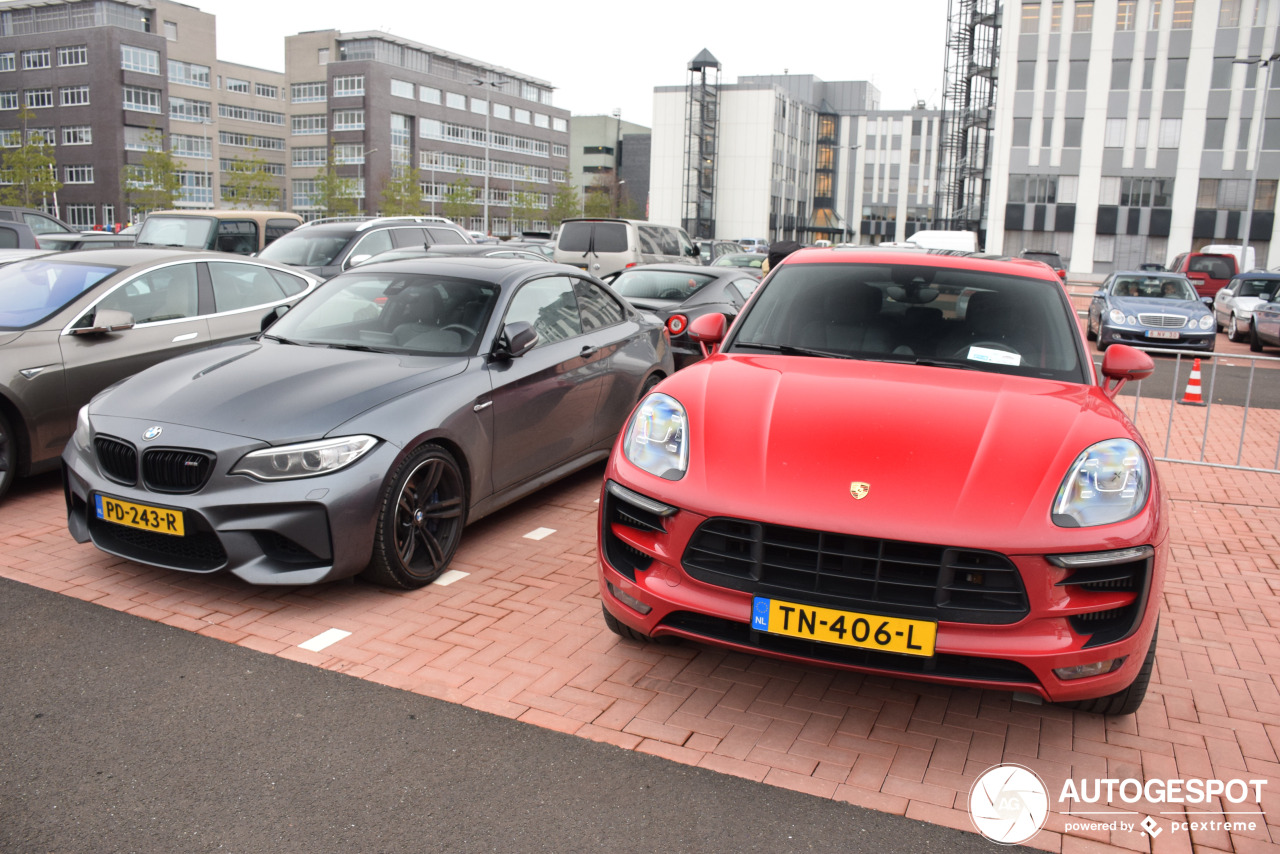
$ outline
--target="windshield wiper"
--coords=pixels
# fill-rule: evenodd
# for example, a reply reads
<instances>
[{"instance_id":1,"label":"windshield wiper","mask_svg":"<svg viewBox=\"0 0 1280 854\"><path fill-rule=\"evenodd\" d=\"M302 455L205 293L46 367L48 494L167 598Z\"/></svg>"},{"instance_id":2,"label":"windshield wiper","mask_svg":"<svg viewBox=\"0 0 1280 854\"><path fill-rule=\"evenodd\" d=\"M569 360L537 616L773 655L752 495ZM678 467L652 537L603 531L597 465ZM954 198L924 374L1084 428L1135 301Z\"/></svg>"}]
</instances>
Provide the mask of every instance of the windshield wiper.
<instances>
[{"instance_id":1,"label":"windshield wiper","mask_svg":"<svg viewBox=\"0 0 1280 854\"><path fill-rule=\"evenodd\" d=\"M268 339L273 340L286 345L296 345L301 346L301 342L296 341L272 334L263 333L261 337Z\"/></svg>"},{"instance_id":2,"label":"windshield wiper","mask_svg":"<svg viewBox=\"0 0 1280 854\"><path fill-rule=\"evenodd\" d=\"M913 360L915 364L919 365L945 367L957 368L969 370L984 370L978 365L962 360L928 358L917 358Z\"/></svg>"},{"instance_id":3,"label":"windshield wiper","mask_svg":"<svg viewBox=\"0 0 1280 854\"><path fill-rule=\"evenodd\" d=\"M333 349L339 349L362 352L379 353L388 353L392 351L383 348L372 347L368 345L352 343L328 343L323 345Z\"/></svg>"},{"instance_id":4,"label":"windshield wiper","mask_svg":"<svg viewBox=\"0 0 1280 854\"><path fill-rule=\"evenodd\" d=\"M736 346L750 347L784 355L799 355L830 358L852 359L857 357L849 354L785 345L739 341Z\"/></svg>"}]
</instances>

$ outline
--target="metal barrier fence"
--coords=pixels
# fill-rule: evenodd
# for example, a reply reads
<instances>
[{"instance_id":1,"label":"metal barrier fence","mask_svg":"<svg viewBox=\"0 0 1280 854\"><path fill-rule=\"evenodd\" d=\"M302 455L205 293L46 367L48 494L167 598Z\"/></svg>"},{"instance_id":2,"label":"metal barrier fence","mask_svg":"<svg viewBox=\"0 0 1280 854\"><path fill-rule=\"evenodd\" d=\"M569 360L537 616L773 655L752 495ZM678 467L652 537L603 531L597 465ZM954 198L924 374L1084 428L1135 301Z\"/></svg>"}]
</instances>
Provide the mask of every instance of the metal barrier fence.
<instances>
[{"instance_id":1,"label":"metal barrier fence","mask_svg":"<svg viewBox=\"0 0 1280 854\"><path fill-rule=\"evenodd\" d=\"M1121 399L1133 394L1132 419L1139 427L1153 453L1163 444L1157 460L1280 474L1280 408L1253 406L1255 381L1280 388L1280 358L1253 355L1217 354L1159 348L1140 348L1153 355L1174 356L1172 391L1170 399L1142 397L1142 380L1121 390ZM1238 367L1231 363L1249 361L1246 387L1242 403L1215 402L1214 394L1220 367ZM1201 376L1203 407L1181 405L1187 394L1194 363L1183 373L1184 356L1196 358L1208 364L1207 377ZM1151 412L1151 400L1167 403L1167 415L1157 407ZM1156 359L1157 372L1170 363L1168 359ZM1259 378L1259 364L1273 363L1276 367L1263 367ZM1198 445L1193 441L1196 429L1200 436ZM1249 428L1251 411L1253 415L1253 431ZM1211 429L1215 413L1220 417ZM1234 456L1231 460L1231 446L1234 441ZM1123 409L1128 401L1118 400ZM1148 410L1140 410L1145 402Z\"/></svg>"}]
</instances>

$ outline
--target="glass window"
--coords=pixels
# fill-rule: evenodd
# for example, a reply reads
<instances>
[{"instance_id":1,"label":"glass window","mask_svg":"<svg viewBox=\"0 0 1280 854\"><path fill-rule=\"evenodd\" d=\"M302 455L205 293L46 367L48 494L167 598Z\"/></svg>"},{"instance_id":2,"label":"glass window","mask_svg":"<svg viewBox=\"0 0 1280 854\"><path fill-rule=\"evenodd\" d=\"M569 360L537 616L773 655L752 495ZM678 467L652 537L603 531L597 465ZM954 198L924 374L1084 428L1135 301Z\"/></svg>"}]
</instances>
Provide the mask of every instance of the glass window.
<instances>
[{"instance_id":1,"label":"glass window","mask_svg":"<svg viewBox=\"0 0 1280 854\"><path fill-rule=\"evenodd\" d=\"M327 81L317 81L316 82L296 83L291 85L291 103L301 103L325 101L327 97Z\"/></svg>"},{"instance_id":2,"label":"glass window","mask_svg":"<svg viewBox=\"0 0 1280 854\"><path fill-rule=\"evenodd\" d=\"M1226 119L1208 119L1205 123L1204 148L1207 150L1222 150L1224 146L1226 123Z\"/></svg>"},{"instance_id":3,"label":"glass window","mask_svg":"<svg viewBox=\"0 0 1280 854\"><path fill-rule=\"evenodd\" d=\"M11 51L7 52L0 52L0 72L14 71L16 67L15 58L15 53Z\"/></svg>"},{"instance_id":4,"label":"glass window","mask_svg":"<svg viewBox=\"0 0 1280 854\"><path fill-rule=\"evenodd\" d=\"M1080 148L1082 140L1082 134L1083 118L1065 118L1064 123L1063 148Z\"/></svg>"},{"instance_id":5,"label":"glass window","mask_svg":"<svg viewBox=\"0 0 1280 854\"><path fill-rule=\"evenodd\" d=\"M1158 148L1177 148L1180 143L1181 119L1161 119L1160 124L1158 144Z\"/></svg>"},{"instance_id":6,"label":"glass window","mask_svg":"<svg viewBox=\"0 0 1280 854\"><path fill-rule=\"evenodd\" d=\"M98 305L98 309L111 309L130 313L137 324L195 317L197 310L197 272L195 263L181 263L166 266L140 275L108 294Z\"/></svg>"},{"instance_id":7,"label":"glass window","mask_svg":"<svg viewBox=\"0 0 1280 854\"><path fill-rule=\"evenodd\" d=\"M1108 118L1105 123L1104 138L1104 147L1113 148L1123 147L1125 143L1126 120L1123 118Z\"/></svg>"},{"instance_id":8,"label":"glass window","mask_svg":"<svg viewBox=\"0 0 1280 854\"><path fill-rule=\"evenodd\" d=\"M510 302L505 319L505 325L520 321L529 322L538 334L537 347L544 346L582 334L582 324L574 291L574 280L557 276L533 281L523 285Z\"/></svg>"},{"instance_id":9,"label":"glass window","mask_svg":"<svg viewBox=\"0 0 1280 854\"><path fill-rule=\"evenodd\" d=\"M59 66L78 66L87 64L87 46L83 45L78 46L62 47L57 48L57 57Z\"/></svg>"},{"instance_id":10,"label":"glass window","mask_svg":"<svg viewBox=\"0 0 1280 854\"><path fill-rule=\"evenodd\" d=\"M1034 81L1036 64L1036 60L1019 60L1017 64L1017 75L1016 88L1019 90L1030 90L1034 88Z\"/></svg>"},{"instance_id":11,"label":"glass window","mask_svg":"<svg viewBox=\"0 0 1280 854\"><path fill-rule=\"evenodd\" d=\"M22 51L22 66L24 70L29 70L42 69L51 67L50 52L48 49L39 49Z\"/></svg>"},{"instance_id":12,"label":"glass window","mask_svg":"<svg viewBox=\"0 0 1280 854\"><path fill-rule=\"evenodd\" d=\"M333 77L332 93L334 97L353 96L359 96L364 94L364 86L365 80L364 75L347 75Z\"/></svg>"},{"instance_id":13,"label":"glass window","mask_svg":"<svg viewBox=\"0 0 1280 854\"><path fill-rule=\"evenodd\" d=\"M1149 24L1148 29L1153 30L1158 30L1160 25L1161 9L1163 0L1150 0L1149 17Z\"/></svg>"},{"instance_id":14,"label":"glass window","mask_svg":"<svg viewBox=\"0 0 1280 854\"><path fill-rule=\"evenodd\" d=\"M1149 90L1152 88L1154 75L1155 63L1155 59L1150 57L1143 60L1142 90Z\"/></svg>"},{"instance_id":15,"label":"glass window","mask_svg":"<svg viewBox=\"0 0 1280 854\"><path fill-rule=\"evenodd\" d=\"M26 106L30 108L44 108L54 106L54 97L52 89L29 89L24 92Z\"/></svg>"},{"instance_id":16,"label":"glass window","mask_svg":"<svg viewBox=\"0 0 1280 854\"><path fill-rule=\"evenodd\" d=\"M1174 29L1190 29L1192 26L1195 0L1173 0L1173 4L1171 26Z\"/></svg>"},{"instance_id":17,"label":"glass window","mask_svg":"<svg viewBox=\"0 0 1280 854\"><path fill-rule=\"evenodd\" d=\"M1133 31L1136 27L1136 22L1137 0L1118 0L1117 9L1116 27L1117 31Z\"/></svg>"},{"instance_id":18,"label":"glass window","mask_svg":"<svg viewBox=\"0 0 1280 854\"><path fill-rule=\"evenodd\" d=\"M125 86L123 90L123 109L154 113L160 113L160 91L141 87Z\"/></svg>"},{"instance_id":19,"label":"glass window","mask_svg":"<svg viewBox=\"0 0 1280 854\"><path fill-rule=\"evenodd\" d=\"M1050 4L1050 33L1056 33L1061 32L1061 28L1063 12L1063 4L1060 0L1056 0Z\"/></svg>"},{"instance_id":20,"label":"glass window","mask_svg":"<svg viewBox=\"0 0 1280 854\"><path fill-rule=\"evenodd\" d=\"M1233 28L1239 26L1240 12L1240 0L1221 0L1219 16L1218 27L1223 28Z\"/></svg>"},{"instance_id":21,"label":"glass window","mask_svg":"<svg viewBox=\"0 0 1280 854\"><path fill-rule=\"evenodd\" d=\"M419 100L423 102L437 105L441 103L442 93L440 89L424 86L419 86Z\"/></svg>"},{"instance_id":22,"label":"glass window","mask_svg":"<svg viewBox=\"0 0 1280 854\"><path fill-rule=\"evenodd\" d=\"M607 293L596 284L582 280L575 279L573 284L581 316L583 330L588 331L617 324L625 321L625 312L615 298Z\"/></svg>"},{"instance_id":23,"label":"glass window","mask_svg":"<svg viewBox=\"0 0 1280 854\"><path fill-rule=\"evenodd\" d=\"M1021 9L1022 13L1021 20L1021 33L1026 34L1033 34L1038 32L1038 26L1041 4L1038 2L1023 2Z\"/></svg>"},{"instance_id":24,"label":"glass window","mask_svg":"<svg viewBox=\"0 0 1280 854\"><path fill-rule=\"evenodd\" d=\"M90 103L89 88L88 84L80 86L62 87L59 91L61 106L87 105Z\"/></svg>"},{"instance_id":25,"label":"glass window","mask_svg":"<svg viewBox=\"0 0 1280 854\"><path fill-rule=\"evenodd\" d=\"M90 184L94 182L94 170L92 165L68 165L64 167L64 183L69 184Z\"/></svg>"},{"instance_id":26,"label":"glass window","mask_svg":"<svg viewBox=\"0 0 1280 854\"><path fill-rule=\"evenodd\" d=\"M248 94L250 90L250 81L228 77L226 80L226 90L232 92L244 94Z\"/></svg>"},{"instance_id":27,"label":"glass window","mask_svg":"<svg viewBox=\"0 0 1280 854\"><path fill-rule=\"evenodd\" d=\"M1213 61L1210 84L1210 89L1230 89L1234 68L1234 57L1215 57Z\"/></svg>"},{"instance_id":28,"label":"glass window","mask_svg":"<svg viewBox=\"0 0 1280 854\"><path fill-rule=\"evenodd\" d=\"M122 69L157 75L160 74L159 55L157 51L126 45L122 45Z\"/></svg>"},{"instance_id":29,"label":"glass window","mask_svg":"<svg viewBox=\"0 0 1280 854\"><path fill-rule=\"evenodd\" d=\"M1113 90L1123 90L1129 88L1130 77L1132 62L1130 59L1113 59L1112 64L1111 84L1110 87Z\"/></svg>"},{"instance_id":30,"label":"glass window","mask_svg":"<svg viewBox=\"0 0 1280 854\"><path fill-rule=\"evenodd\" d=\"M1012 125L1012 145L1015 147L1027 147L1030 143L1031 120L1023 118L1014 118Z\"/></svg>"},{"instance_id":31,"label":"glass window","mask_svg":"<svg viewBox=\"0 0 1280 854\"><path fill-rule=\"evenodd\" d=\"M1070 60L1068 67L1068 89L1073 90L1081 90L1086 89L1088 69L1088 59Z\"/></svg>"},{"instance_id":32,"label":"glass window","mask_svg":"<svg viewBox=\"0 0 1280 854\"><path fill-rule=\"evenodd\" d=\"M91 126L85 125L80 126L66 126L62 128L62 145L73 145L92 144L92 130Z\"/></svg>"},{"instance_id":33,"label":"glass window","mask_svg":"<svg viewBox=\"0 0 1280 854\"><path fill-rule=\"evenodd\" d=\"M413 83L392 78L390 81L390 92L392 96L411 99L415 98L415 86Z\"/></svg>"},{"instance_id":34,"label":"glass window","mask_svg":"<svg viewBox=\"0 0 1280 854\"><path fill-rule=\"evenodd\" d=\"M1077 0L1074 11L1073 28L1073 32L1088 32L1092 30L1093 4L1092 0Z\"/></svg>"},{"instance_id":35,"label":"glass window","mask_svg":"<svg viewBox=\"0 0 1280 854\"><path fill-rule=\"evenodd\" d=\"M1167 70L1165 88L1171 90L1180 90L1185 88L1185 79L1186 75L1187 59L1183 58L1169 58L1167 62Z\"/></svg>"},{"instance_id":36,"label":"glass window","mask_svg":"<svg viewBox=\"0 0 1280 854\"><path fill-rule=\"evenodd\" d=\"M209 262L207 266L213 288L216 312L225 312L265 305L285 298L286 294L268 269L254 264L227 262Z\"/></svg>"},{"instance_id":37,"label":"glass window","mask_svg":"<svg viewBox=\"0 0 1280 854\"><path fill-rule=\"evenodd\" d=\"M450 92L445 92L445 105L450 108L462 110L466 110L466 97L462 94Z\"/></svg>"}]
</instances>

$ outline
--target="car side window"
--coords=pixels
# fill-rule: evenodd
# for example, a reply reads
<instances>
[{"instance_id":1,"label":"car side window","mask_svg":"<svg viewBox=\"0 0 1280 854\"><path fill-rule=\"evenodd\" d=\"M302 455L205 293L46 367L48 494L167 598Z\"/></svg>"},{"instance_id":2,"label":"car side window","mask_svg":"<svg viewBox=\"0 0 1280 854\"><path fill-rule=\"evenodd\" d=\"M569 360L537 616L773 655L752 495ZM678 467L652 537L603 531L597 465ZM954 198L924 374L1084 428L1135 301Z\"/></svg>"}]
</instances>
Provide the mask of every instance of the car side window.
<instances>
[{"instance_id":1,"label":"car side window","mask_svg":"<svg viewBox=\"0 0 1280 854\"><path fill-rule=\"evenodd\" d=\"M256 251L258 247L258 231L256 222L248 220L218 221L215 248L220 251L249 255Z\"/></svg>"},{"instance_id":2,"label":"car side window","mask_svg":"<svg viewBox=\"0 0 1280 854\"><path fill-rule=\"evenodd\" d=\"M428 242L421 228L413 227L389 229L395 248L411 248L422 249Z\"/></svg>"},{"instance_id":3,"label":"car side window","mask_svg":"<svg viewBox=\"0 0 1280 854\"><path fill-rule=\"evenodd\" d=\"M24 212L23 217L27 225L37 234L66 233L68 230L60 226L57 222L50 218L42 216L38 214Z\"/></svg>"},{"instance_id":4,"label":"car side window","mask_svg":"<svg viewBox=\"0 0 1280 854\"><path fill-rule=\"evenodd\" d=\"M97 304L97 310L111 309L129 312L137 324L196 317L198 300L196 263L180 263L159 268L137 276L113 291Z\"/></svg>"},{"instance_id":5,"label":"car side window","mask_svg":"<svg viewBox=\"0 0 1280 854\"><path fill-rule=\"evenodd\" d=\"M459 232L453 229L445 228L428 227L426 231L431 244L464 244L467 242L464 236Z\"/></svg>"},{"instance_id":6,"label":"car side window","mask_svg":"<svg viewBox=\"0 0 1280 854\"><path fill-rule=\"evenodd\" d=\"M375 255L392 249L392 239L389 229L382 229L370 233L361 238L348 256L348 260L360 255Z\"/></svg>"},{"instance_id":7,"label":"car side window","mask_svg":"<svg viewBox=\"0 0 1280 854\"><path fill-rule=\"evenodd\" d=\"M582 333L582 326L572 280L567 277L549 277L534 280L523 285L512 299L508 307L505 320L506 324L522 321L530 323L538 333L538 347L573 337Z\"/></svg>"},{"instance_id":8,"label":"car side window","mask_svg":"<svg viewBox=\"0 0 1280 854\"><path fill-rule=\"evenodd\" d=\"M271 270L271 274L286 294L290 296L303 292L308 286L307 281L297 276L276 270Z\"/></svg>"},{"instance_id":9,"label":"car side window","mask_svg":"<svg viewBox=\"0 0 1280 854\"><path fill-rule=\"evenodd\" d=\"M574 279L574 290L581 316L583 331L589 331L618 324L625 320L625 312L615 298L593 283L585 280Z\"/></svg>"},{"instance_id":10,"label":"car side window","mask_svg":"<svg viewBox=\"0 0 1280 854\"><path fill-rule=\"evenodd\" d=\"M263 305L284 299L285 293L268 269L251 264L227 262L208 262L208 268L214 293L215 309L219 313Z\"/></svg>"}]
</instances>

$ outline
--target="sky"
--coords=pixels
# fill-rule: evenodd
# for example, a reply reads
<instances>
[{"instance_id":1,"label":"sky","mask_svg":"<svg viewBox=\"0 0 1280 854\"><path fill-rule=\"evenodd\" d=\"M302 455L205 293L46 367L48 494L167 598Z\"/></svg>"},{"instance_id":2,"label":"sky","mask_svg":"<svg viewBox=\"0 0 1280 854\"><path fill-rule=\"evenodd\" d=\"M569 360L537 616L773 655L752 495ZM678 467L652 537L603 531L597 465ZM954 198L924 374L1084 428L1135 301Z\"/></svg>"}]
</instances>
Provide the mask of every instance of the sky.
<instances>
[{"instance_id":1,"label":"sky","mask_svg":"<svg viewBox=\"0 0 1280 854\"><path fill-rule=\"evenodd\" d=\"M623 120L650 127L654 86L684 86L688 62L705 47L721 62L721 84L735 83L739 76L791 73L811 74L826 81L868 80L880 90L883 109L908 109L921 99L931 107L940 106L945 56L947 0L845 0L839 4L813 5L798 15L762 3L722 2L685 3L668 0L525 2L490 0L484 3L389 0L183 0L190 5L217 16L217 55L220 60L283 71L285 36L308 30L335 29L347 32L377 30L535 77L555 86L554 105L576 115L604 115L620 109Z\"/></svg>"}]
</instances>

